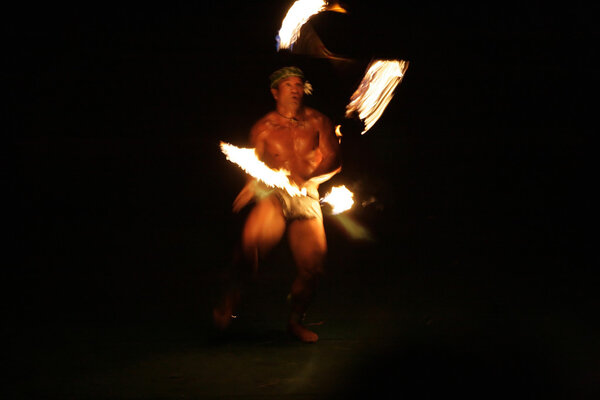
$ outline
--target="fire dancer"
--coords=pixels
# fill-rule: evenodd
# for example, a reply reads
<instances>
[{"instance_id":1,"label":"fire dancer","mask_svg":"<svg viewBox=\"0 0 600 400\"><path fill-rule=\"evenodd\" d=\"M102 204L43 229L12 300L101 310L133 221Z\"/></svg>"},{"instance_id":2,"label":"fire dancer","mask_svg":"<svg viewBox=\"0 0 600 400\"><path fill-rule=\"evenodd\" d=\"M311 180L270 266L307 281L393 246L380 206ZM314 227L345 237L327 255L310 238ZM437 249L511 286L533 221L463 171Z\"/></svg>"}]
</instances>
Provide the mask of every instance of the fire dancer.
<instances>
[{"instance_id":1,"label":"fire dancer","mask_svg":"<svg viewBox=\"0 0 600 400\"><path fill-rule=\"evenodd\" d=\"M280 241L287 230L290 249L297 269L297 275L292 285L289 299L291 308L287 326L288 331L301 341L310 343L318 341L318 335L305 327L302 322L306 311L314 295L318 278L322 271L327 247L318 190L322 175L338 173L341 168L339 145L331 120L319 111L303 105L303 95L312 89L299 68L291 66L279 69L270 75L270 89L276 103L275 110L270 112L255 123L251 130L249 139L259 159L273 169L284 169L289 171L290 182L298 186L305 195L293 196L281 189L269 187L251 178L233 202L233 209L236 213L253 200L255 204L245 222L241 237L241 257L234 263L243 279L237 279L226 292L222 303L213 310L214 323L221 330L228 326L241 296L241 282L257 272L259 258L264 256Z\"/></svg>"}]
</instances>

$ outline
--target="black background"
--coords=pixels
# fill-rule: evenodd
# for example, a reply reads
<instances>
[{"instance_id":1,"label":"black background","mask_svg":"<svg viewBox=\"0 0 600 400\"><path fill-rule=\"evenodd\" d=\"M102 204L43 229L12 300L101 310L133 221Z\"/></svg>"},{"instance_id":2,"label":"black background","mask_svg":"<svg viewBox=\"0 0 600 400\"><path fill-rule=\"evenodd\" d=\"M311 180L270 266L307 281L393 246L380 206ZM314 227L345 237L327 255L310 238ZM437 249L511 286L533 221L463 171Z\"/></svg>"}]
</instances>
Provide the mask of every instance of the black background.
<instances>
[{"instance_id":1,"label":"black background","mask_svg":"<svg viewBox=\"0 0 600 400\"><path fill-rule=\"evenodd\" d=\"M406 307L422 317L430 306L473 311L495 318L505 331L522 332L532 314L549 321L573 343L597 334L595 215L592 111L599 67L592 62L599 38L590 9L573 4L552 7L546 4L427 2L345 2L350 14L322 13L310 22L329 50L352 59L346 63L275 51L275 35L290 3L271 1L144 5L101 3L20 7L4 14L3 85L8 167L4 168L5 193L15 203L4 209L9 224L4 275L8 287L5 311L18 328L50 321L104 321L208 318L216 278L229 261L245 214L232 215L230 205L244 181L243 174L223 157L217 144L222 140L244 147L250 125L274 106L268 90L268 75L279 66L294 64L304 69L316 92L305 102L327 114L343 128L344 171L329 184L345 184L355 191L358 203L374 198L373 204L357 206L348 214L372 233L374 241L358 241L348 237L331 216L325 220L330 246L328 280L362 288L362 302L380 309ZM344 118L345 106L369 62L377 57L408 60L411 65L382 118L362 137L355 122Z\"/></svg>"}]
</instances>

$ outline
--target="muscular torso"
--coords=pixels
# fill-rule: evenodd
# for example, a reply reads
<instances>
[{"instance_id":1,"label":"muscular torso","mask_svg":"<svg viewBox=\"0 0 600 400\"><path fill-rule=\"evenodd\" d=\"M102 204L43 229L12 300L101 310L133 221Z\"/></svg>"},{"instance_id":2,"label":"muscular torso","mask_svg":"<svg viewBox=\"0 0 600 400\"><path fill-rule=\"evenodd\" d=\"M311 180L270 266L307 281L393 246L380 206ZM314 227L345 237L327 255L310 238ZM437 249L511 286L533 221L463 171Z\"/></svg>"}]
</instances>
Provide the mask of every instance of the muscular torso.
<instances>
[{"instance_id":1,"label":"muscular torso","mask_svg":"<svg viewBox=\"0 0 600 400\"><path fill-rule=\"evenodd\" d=\"M296 176L305 180L310 178L323 160L323 150L320 141L320 136L331 132L321 132L328 127L323 115L311 109L306 109L300 116L298 121L287 119L274 112L268 114L258 122L253 131L251 137L261 160L274 170L283 168L291 172L292 176Z\"/></svg>"}]
</instances>

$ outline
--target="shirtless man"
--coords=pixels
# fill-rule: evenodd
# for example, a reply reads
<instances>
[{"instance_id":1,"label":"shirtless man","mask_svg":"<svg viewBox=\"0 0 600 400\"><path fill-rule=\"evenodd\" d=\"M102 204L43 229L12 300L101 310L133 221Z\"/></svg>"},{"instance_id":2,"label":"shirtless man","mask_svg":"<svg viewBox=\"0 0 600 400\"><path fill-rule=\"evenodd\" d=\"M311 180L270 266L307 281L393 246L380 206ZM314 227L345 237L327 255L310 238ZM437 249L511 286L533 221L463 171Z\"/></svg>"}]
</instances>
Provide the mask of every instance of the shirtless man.
<instances>
[{"instance_id":1,"label":"shirtless man","mask_svg":"<svg viewBox=\"0 0 600 400\"><path fill-rule=\"evenodd\" d=\"M289 332L303 342L315 343L319 336L302 325L303 317L312 298L322 269L327 247L322 215L319 201L318 184L323 181L322 176L333 175L341 170L338 142L330 119L321 113L302 104L303 96L308 85L301 70L295 67L284 67L274 72L270 77L272 94L276 103L276 108L257 121L250 131L250 142L259 158L273 169L285 169L290 172L289 180L299 187L306 189L307 196L292 197L282 190L269 188L251 179L234 200L233 209L236 213L255 198L256 204L247 217L242 234L242 265L247 271L256 272L259 258L263 256L281 240L287 228L289 244L297 270L297 276L292 285L290 294L291 310L287 326ZM229 324L233 312L240 298L240 289L234 287L228 291L222 304L212 312L217 328L224 328Z\"/></svg>"}]
</instances>

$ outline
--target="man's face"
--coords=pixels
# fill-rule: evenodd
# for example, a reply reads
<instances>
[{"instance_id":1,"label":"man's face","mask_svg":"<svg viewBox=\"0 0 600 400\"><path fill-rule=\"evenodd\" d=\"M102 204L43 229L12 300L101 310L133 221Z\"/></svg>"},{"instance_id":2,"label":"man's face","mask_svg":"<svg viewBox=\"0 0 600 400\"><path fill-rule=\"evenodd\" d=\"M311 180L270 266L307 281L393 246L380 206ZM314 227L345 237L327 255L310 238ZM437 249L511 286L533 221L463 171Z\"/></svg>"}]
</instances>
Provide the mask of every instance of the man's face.
<instances>
[{"instance_id":1,"label":"man's face","mask_svg":"<svg viewBox=\"0 0 600 400\"><path fill-rule=\"evenodd\" d=\"M294 76L283 79L279 84L277 89L272 89L273 96L278 104L287 105L294 105L298 106L301 104L304 93L304 83L302 79Z\"/></svg>"}]
</instances>

